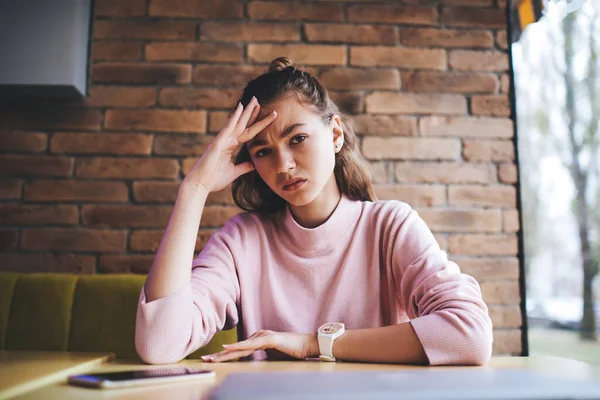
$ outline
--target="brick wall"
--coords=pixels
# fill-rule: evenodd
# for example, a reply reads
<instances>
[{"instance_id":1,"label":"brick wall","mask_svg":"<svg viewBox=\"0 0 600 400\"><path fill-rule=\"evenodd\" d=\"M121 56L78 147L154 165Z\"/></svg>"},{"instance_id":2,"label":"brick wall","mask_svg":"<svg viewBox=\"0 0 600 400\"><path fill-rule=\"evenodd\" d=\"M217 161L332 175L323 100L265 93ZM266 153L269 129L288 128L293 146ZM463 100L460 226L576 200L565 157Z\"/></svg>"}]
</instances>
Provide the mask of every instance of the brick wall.
<instances>
[{"instance_id":1,"label":"brick wall","mask_svg":"<svg viewBox=\"0 0 600 400\"><path fill-rule=\"evenodd\" d=\"M325 1L321 2L161 0L96 0L90 94L83 103L32 102L3 104L0 115L0 269L23 271L57 271L86 273L147 272L169 218L180 181L224 123L228 111L248 79L262 71L271 59L286 54L296 63L305 64L320 77L344 111L354 116L362 142L362 151L373 164L377 195L382 199L402 199L418 209L452 259L480 281L495 327L495 354L521 353L518 241L519 217L516 207L517 174L509 102L509 74L504 3L499 0L456 0L389 2ZM228 191L211 194L203 216L196 251L200 250L212 231L238 212ZM201 139L191 146L189 139Z\"/></svg>"}]
</instances>

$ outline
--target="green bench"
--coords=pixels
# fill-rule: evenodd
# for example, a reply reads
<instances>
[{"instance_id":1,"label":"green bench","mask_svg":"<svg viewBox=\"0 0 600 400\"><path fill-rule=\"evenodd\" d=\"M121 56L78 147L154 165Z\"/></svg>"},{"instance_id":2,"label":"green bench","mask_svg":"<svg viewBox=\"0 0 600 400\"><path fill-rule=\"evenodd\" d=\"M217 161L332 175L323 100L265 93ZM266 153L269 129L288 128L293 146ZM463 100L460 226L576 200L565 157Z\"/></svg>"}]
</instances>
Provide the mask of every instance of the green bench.
<instances>
[{"instance_id":1,"label":"green bench","mask_svg":"<svg viewBox=\"0 0 600 400\"><path fill-rule=\"evenodd\" d=\"M146 277L145 275L82 275L55 273L22 273L0 272L0 350L62 351L81 352L113 352L117 358L135 359L140 360L135 349L134 341L137 306L140 293ZM222 344L233 343L237 340L236 328L229 330L218 332L208 344L187 357L193 359L222 350Z\"/></svg>"}]
</instances>

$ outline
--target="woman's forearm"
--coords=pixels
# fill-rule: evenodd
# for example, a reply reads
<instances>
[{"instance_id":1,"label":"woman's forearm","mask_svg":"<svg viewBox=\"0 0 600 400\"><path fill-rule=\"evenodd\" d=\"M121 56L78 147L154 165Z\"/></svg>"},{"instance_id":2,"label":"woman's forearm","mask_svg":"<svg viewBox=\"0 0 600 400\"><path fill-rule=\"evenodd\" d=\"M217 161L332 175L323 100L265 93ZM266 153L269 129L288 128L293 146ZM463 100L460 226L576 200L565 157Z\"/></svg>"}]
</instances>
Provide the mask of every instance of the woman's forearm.
<instances>
[{"instance_id":1,"label":"woman's forearm","mask_svg":"<svg viewBox=\"0 0 600 400\"><path fill-rule=\"evenodd\" d=\"M410 322L376 328L348 330L340 337L334 341L333 350L334 357L346 361L354 361L388 363L414 364L427 365L428 361L426 354ZM317 345L317 356L318 354L318 343Z\"/></svg>"},{"instance_id":2,"label":"woman's forearm","mask_svg":"<svg viewBox=\"0 0 600 400\"><path fill-rule=\"evenodd\" d=\"M178 194L168 225L162 238L144 286L147 302L165 297L185 287L191 281L191 264L194 256L195 246L202 214L208 194L204 188L188 184L184 181L179 187Z\"/></svg>"}]
</instances>

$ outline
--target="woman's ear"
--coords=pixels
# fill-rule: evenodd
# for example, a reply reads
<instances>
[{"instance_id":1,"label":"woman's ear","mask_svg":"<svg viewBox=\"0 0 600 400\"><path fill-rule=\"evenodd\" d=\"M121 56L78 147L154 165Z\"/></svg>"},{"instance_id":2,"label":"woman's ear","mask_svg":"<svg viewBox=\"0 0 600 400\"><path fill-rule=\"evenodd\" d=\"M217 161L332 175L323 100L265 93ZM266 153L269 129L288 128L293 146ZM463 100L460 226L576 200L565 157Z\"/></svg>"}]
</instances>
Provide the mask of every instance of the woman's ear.
<instances>
[{"instance_id":1,"label":"woman's ear","mask_svg":"<svg viewBox=\"0 0 600 400\"><path fill-rule=\"evenodd\" d=\"M344 136L343 131L341 120L339 116L333 113L330 124L332 130L334 147L335 151L338 152L342 148L344 140Z\"/></svg>"}]
</instances>

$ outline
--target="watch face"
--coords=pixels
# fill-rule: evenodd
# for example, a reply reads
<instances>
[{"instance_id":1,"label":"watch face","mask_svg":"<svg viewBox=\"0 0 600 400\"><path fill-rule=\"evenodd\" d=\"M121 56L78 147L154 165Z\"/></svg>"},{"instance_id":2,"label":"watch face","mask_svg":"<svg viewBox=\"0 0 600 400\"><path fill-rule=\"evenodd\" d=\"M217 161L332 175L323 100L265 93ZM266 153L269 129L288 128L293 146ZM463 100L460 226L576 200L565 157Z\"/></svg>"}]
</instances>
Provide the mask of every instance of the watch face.
<instances>
[{"instance_id":1,"label":"watch face","mask_svg":"<svg viewBox=\"0 0 600 400\"><path fill-rule=\"evenodd\" d=\"M330 323L323 325L319 330L320 333L325 334L334 334L339 331L343 328L341 323Z\"/></svg>"}]
</instances>

